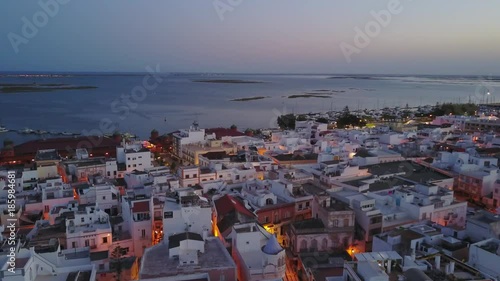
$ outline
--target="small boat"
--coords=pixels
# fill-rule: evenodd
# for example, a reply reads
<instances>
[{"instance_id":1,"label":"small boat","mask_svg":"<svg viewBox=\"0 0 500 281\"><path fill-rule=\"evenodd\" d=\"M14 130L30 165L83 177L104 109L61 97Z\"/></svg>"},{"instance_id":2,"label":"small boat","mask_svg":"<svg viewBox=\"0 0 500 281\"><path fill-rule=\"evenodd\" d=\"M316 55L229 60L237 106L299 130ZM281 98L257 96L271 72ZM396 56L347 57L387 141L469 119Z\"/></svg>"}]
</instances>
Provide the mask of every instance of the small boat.
<instances>
[{"instance_id":1,"label":"small boat","mask_svg":"<svg viewBox=\"0 0 500 281\"><path fill-rule=\"evenodd\" d=\"M72 136L73 134L74 133L67 132L63 132L60 134L67 136Z\"/></svg>"},{"instance_id":2,"label":"small boat","mask_svg":"<svg viewBox=\"0 0 500 281\"><path fill-rule=\"evenodd\" d=\"M25 134L33 134L35 131L33 129L25 128L24 129L20 131L20 133Z\"/></svg>"},{"instance_id":3,"label":"small boat","mask_svg":"<svg viewBox=\"0 0 500 281\"><path fill-rule=\"evenodd\" d=\"M130 139L131 138L136 138L136 135L128 133L125 133L121 136L124 138Z\"/></svg>"},{"instance_id":4,"label":"small boat","mask_svg":"<svg viewBox=\"0 0 500 281\"><path fill-rule=\"evenodd\" d=\"M34 133L39 135L43 135L49 133L47 131L41 130L36 130Z\"/></svg>"},{"instance_id":5,"label":"small boat","mask_svg":"<svg viewBox=\"0 0 500 281\"><path fill-rule=\"evenodd\" d=\"M0 133L8 132L9 130L3 126L0 125Z\"/></svg>"}]
</instances>

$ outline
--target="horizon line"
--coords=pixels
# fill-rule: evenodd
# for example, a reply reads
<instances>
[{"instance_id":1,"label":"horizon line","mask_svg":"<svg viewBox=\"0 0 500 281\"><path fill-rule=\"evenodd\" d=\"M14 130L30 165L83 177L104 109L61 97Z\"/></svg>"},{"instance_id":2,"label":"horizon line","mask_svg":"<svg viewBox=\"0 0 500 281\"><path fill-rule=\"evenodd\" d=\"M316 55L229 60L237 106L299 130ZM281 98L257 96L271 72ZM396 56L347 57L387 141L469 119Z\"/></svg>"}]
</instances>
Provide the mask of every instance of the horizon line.
<instances>
[{"instance_id":1,"label":"horizon line","mask_svg":"<svg viewBox=\"0 0 500 281\"><path fill-rule=\"evenodd\" d=\"M196 74L219 75L322 75L361 76L365 75L376 76L439 76L486 77L493 77L500 76L500 74L487 74L489 75L481 74L437 74L433 73L429 74L413 73L400 74L394 73L333 73L311 72L307 73L295 72L210 72L188 71L167 71L165 72L159 72L159 74ZM0 71L0 74L24 74L28 75L33 74L51 74L55 75L60 74L148 74L148 71L40 71L25 70L21 71Z\"/></svg>"}]
</instances>

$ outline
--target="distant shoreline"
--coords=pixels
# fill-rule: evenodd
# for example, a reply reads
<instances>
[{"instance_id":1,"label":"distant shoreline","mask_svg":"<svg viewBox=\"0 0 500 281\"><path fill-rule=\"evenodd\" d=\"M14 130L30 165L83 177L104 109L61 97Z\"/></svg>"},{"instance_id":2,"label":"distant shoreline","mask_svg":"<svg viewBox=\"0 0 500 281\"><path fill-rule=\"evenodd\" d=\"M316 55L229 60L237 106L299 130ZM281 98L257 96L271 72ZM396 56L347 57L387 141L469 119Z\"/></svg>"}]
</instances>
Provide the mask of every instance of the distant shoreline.
<instances>
[{"instance_id":1,"label":"distant shoreline","mask_svg":"<svg viewBox=\"0 0 500 281\"><path fill-rule=\"evenodd\" d=\"M311 93L308 93L304 94L297 94L288 96L289 99L300 98L329 98L332 96L329 94L321 94Z\"/></svg>"},{"instance_id":2,"label":"distant shoreline","mask_svg":"<svg viewBox=\"0 0 500 281\"><path fill-rule=\"evenodd\" d=\"M0 93L10 94L13 93L19 93L42 92L49 92L63 90L77 90L96 89L96 86L76 86L65 84L18 84L6 83L4 84L0 84Z\"/></svg>"},{"instance_id":3,"label":"distant shoreline","mask_svg":"<svg viewBox=\"0 0 500 281\"><path fill-rule=\"evenodd\" d=\"M255 81L251 81L235 79L218 79L210 80L212 79L207 79L205 80L192 80L193 82L200 83L212 83L231 84L248 84L263 83L265 82Z\"/></svg>"},{"instance_id":4,"label":"distant shoreline","mask_svg":"<svg viewBox=\"0 0 500 281\"><path fill-rule=\"evenodd\" d=\"M229 101L247 101L258 100L268 98L270 97L258 96L256 97L252 97L242 98L232 99Z\"/></svg>"}]
</instances>

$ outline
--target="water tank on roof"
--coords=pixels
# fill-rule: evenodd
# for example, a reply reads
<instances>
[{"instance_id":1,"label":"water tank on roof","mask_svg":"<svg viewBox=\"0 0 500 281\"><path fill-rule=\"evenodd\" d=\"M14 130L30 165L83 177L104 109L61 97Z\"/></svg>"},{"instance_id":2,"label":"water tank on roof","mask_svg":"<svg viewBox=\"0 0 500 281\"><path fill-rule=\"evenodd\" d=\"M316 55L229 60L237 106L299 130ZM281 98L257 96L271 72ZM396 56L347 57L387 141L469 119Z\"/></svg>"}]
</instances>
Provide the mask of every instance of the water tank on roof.
<instances>
[{"instance_id":1,"label":"water tank on roof","mask_svg":"<svg viewBox=\"0 0 500 281\"><path fill-rule=\"evenodd\" d=\"M264 247L262 249L263 252L269 255L275 255L281 252L283 249L279 243L274 235L271 235L270 239L268 241Z\"/></svg>"},{"instance_id":2,"label":"water tank on roof","mask_svg":"<svg viewBox=\"0 0 500 281\"><path fill-rule=\"evenodd\" d=\"M418 269L414 268L412 268L403 273L407 281L434 281L422 271Z\"/></svg>"}]
</instances>

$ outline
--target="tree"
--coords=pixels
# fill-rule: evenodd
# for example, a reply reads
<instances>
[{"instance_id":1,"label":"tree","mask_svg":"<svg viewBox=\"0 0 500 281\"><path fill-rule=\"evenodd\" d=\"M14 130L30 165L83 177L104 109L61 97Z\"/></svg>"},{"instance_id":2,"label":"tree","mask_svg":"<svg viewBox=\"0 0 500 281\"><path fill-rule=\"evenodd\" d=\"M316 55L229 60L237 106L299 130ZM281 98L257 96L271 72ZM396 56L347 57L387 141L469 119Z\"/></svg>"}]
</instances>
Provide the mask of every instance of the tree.
<instances>
[{"instance_id":1,"label":"tree","mask_svg":"<svg viewBox=\"0 0 500 281\"><path fill-rule=\"evenodd\" d=\"M295 115L291 114L286 114L288 115L282 115L277 118L277 122L280 128L283 129L294 129L295 127L295 123L296 119Z\"/></svg>"},{"instance_id":2,"label":"tree","mask_svg":"<svg viewBox=\"0 0 500 281\"><path fill-rule=\"evenodd\" d=\"M304 115L298 115L296 119L296 121L307 121L307 117Z\"/></svg>"},{"instance_id":3,"label":"tree","mask_svg":"<svg viewBox=\"0 0 500 281\"><path fill-rule=\"evenodd\" d=\"M348 106L345 106L343 110L343 116L347 116L350 115L350 111Z\"/></svg>"},{"instance_id":4,"label":"tree","mask_svg":"<svg viewBox=\"0 0 500 281\"><path fill-rule=\"evenodd\" d=\"M320 117L316 119L316 122L321 123L328 124L329 122L329 120L328 119L323 117Z\"/></svg>"},{"instance_id":5,"label":"tree","mask_svg":"<svg viewBox=\"0 0 500 281\"><path fill-rule=\"evenodd\" d=\"M170 165L170 167L171 171L175 173L175 171L177 164L176 162L172 162Z\"/></svg>"},{"instance_id":6,"label":"tree","mask_svg":"<svg viewBox=\"0 0 500 281\"><path fill-rule=\"evenodd\" d=\"M245 134L248 136L253 136L254 135L254 131L252 129L248 128L245 130Z\"/></svg>"},{"instance_id":7,"label":"tree","mask_svg":"<svg viewBox=\"0 0 500 281\"><path fill-rule=\"evenodd\" d=\"M153 129L150 134L150 140L156 140L159 136L159 132L155 129Z\"/></svg>"},{"instance_id":8,"label":"tree","mask_svg":"<svg viewBox=\"0 0 500 281\"><path fill-rule=\"evenodd\" d=\"M5 139L3 142L3 147L7 149L8 148L12 148L12 147L14 143L13 141L9 139Z\"/></svg>"},{"instance_id":9,"label":"tree","mask_svg":"<svg viewBox=\"0 0 500 281\"><path fill-rule=\"evenodd\" d=\"M110 266L115 274L115 279L116 281L120 281L121 279L121 274L123 270L123 250L120 246L116 246L111 253L110 262Z\"/></svg>"},{"instance_id":10,"label":"tree","mask_svg":"<svg viewBox=\"0 0 500 281\"><path fill-rule=\"evenodd\" d=\"M236 131L237 130L237 126L234 124L230 126L230 129Z\"/></svg>"}]
</instances>

